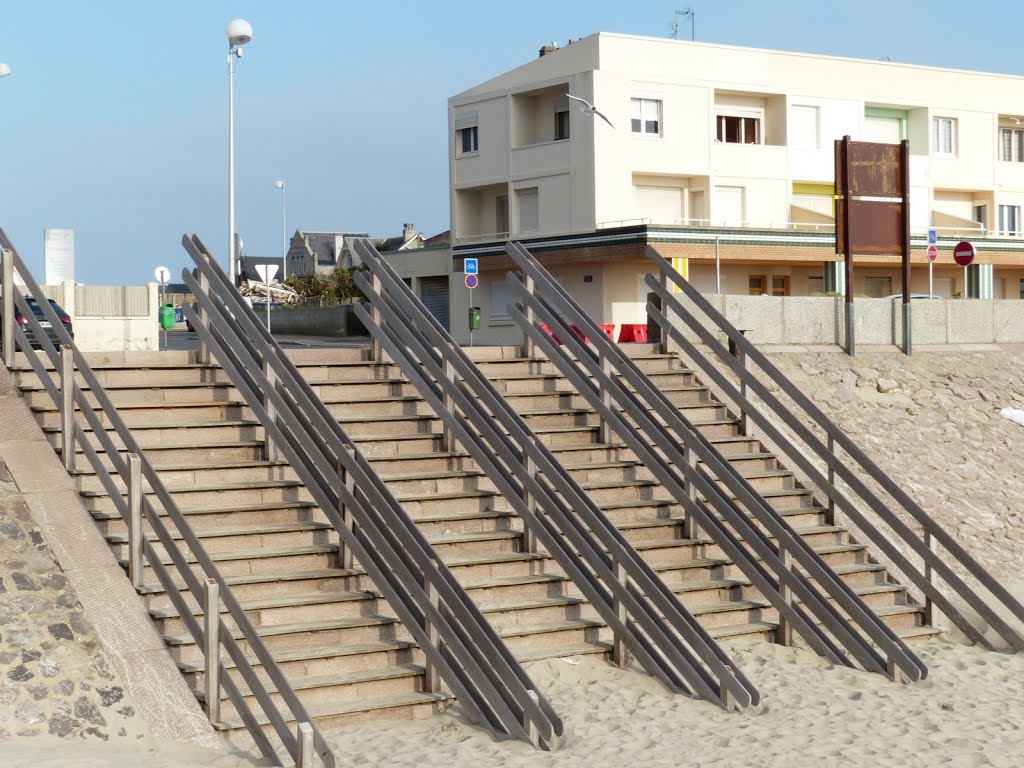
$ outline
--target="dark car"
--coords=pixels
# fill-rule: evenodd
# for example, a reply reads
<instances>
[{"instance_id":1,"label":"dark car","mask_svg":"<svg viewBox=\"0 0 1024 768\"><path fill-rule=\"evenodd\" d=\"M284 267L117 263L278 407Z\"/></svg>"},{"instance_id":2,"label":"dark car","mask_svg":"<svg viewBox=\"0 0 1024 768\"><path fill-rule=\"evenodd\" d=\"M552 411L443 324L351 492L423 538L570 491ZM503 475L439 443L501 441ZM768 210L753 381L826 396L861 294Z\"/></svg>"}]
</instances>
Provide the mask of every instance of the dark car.
<instances>
[{"instance_id":1,"label":"dark car","mask_svg":"<svg viewBox=\"0 0 1024 768\"><path fill-rule=\"evenodd\" d=\"M39 306L34 298L26 295L25 300L50 340L56 346L61 343L49 319L45 316L43 308ZM21 326L33 348L40 348L40 343L36 340L35 333L31 325L21 312L19 308L15 305L15 322ZM65 329L73 339L74 335L71 318L52 298L49 303ZM0 334L2 334L2 327L0 327ZM0 336L0 343L2 343L2 336Z\"/></svg>"}]
</instances>

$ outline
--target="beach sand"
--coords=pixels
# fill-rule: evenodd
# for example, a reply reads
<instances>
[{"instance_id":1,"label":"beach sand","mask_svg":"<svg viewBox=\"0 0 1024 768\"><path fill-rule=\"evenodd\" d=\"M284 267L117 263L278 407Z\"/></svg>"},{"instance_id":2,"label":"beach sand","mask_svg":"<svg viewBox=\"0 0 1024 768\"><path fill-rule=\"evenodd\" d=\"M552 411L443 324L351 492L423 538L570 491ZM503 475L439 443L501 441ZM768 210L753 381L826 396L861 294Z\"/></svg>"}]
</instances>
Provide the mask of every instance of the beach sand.
<instances>
[{"instance_id":1,"label":"beach sand","mask_svg":"<svg viewBox=\"0 0 1024 768\"><path fill-rule=\"evenodd\" d=\"M360 725L326 733L341 766L472 766L476 767L577 766L790 766L988 766L1015 768L1024 764L1024 654L995 653L964 643L955 631L944 637L912 645L929 667L929 677L913 685L896 684L879 675L831 665L807 650L744 641L725 646L763 695L762 705L743 713L727 714L709 704L669 692L650 677L633 669L621 670L593 658L547 660L526 665L530 676L548 695L564 721L565 733L555 751L539 752L520 742L497 742L459 717L458 710L422 721ZM137 750L58 741L4 744L2 765L42 768L112 768L116 766L250 768L264 763L240 751L218 753L175 744L140 744Z\"/></svg>"}]
</instances>

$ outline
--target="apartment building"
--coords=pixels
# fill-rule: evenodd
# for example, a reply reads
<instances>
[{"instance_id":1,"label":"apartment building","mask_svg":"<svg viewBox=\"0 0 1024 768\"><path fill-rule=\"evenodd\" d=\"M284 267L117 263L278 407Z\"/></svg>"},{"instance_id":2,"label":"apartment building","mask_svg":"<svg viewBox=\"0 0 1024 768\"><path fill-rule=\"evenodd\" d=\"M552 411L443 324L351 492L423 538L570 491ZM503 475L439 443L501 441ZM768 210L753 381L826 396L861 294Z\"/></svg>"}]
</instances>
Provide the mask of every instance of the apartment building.
<instances>
[{"instance_id":1,"label":"apartment building","mask_svg":"<svg viewBox=\"0 0 1024 768\"><path fill-rule=\"evenodd\" d=\"M472 302L482 308L481 338L498 344L518 337L507 315L505 240L518 239L538 253L593 314L608 322L638 322L642 314L646 245L655 247L705 292L809 295L836 290L833 213L834 141L848 135L860 141L909 142L911 155L912 291L928 292L927 232L936 229L940 255L933 268L936 295L966 295L968 287L981 298L1024 298L1024 77L602 33L560 46L544 46L538 58L449 99L453 317L464 316L469 297L461 283L461 258L478 257L482 276ZM858 296L885 296L900 291L899 257L857 256L853 288ZM974 243L979 256L970 279L952 260L952 246L964 238ZM582 110L567 93L592 103L608 120Z\"/></svg>"}]
</instances>

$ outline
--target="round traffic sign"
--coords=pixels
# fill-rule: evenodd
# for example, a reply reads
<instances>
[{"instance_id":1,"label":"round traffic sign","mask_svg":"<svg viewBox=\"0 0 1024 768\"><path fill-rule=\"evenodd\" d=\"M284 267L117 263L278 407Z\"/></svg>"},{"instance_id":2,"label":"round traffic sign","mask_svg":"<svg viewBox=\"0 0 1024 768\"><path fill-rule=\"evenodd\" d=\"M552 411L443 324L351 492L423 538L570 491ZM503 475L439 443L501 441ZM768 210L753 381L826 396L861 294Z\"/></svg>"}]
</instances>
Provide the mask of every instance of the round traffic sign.
<instances>
[{"instance_id":1,"label":"round traffic sign","mask_svg":"<svg viewBox=\"0 0 1024 768\"><path fill-rule=\"evenodd\" d=\"M938 250L936 245L933 244L928 246L927 251L927 256L929 261L932 262L936 261L938 254Z\"/></svg>"},{"instance_id":2,"label":"round traffic sign","mask_svg":"<svg viewBox=\"0 0 1024 768\"><path fill-rule=\"evenodd\" d=\"M479 280L477 274L465 274L465 283L468 289L472 289L477 287Z\"/></svg>"},{"instance_id":3,"label":"round traffic sign","mask_svg":"<svg viewBox=\"0 0 1024 768\"><path fill-rule=\"evenodd\" d=\"M962 241L955 245L953 255L957 264L961 266L967 266L971 264L975 258L976 252L974 247L970 242Z\"/></svg>"},{"instance_id":4,"label":"round traffic sign","mask_svg":"<svg viewBox=\"0 0 1024 768\"><path fill-rule=\"evenodd\" d=\"M168 282L170 275L169 269L163 266L158 266L155 271L154 275L158 282L163 283L161 284Z\"/></svg>"}]
</instances>

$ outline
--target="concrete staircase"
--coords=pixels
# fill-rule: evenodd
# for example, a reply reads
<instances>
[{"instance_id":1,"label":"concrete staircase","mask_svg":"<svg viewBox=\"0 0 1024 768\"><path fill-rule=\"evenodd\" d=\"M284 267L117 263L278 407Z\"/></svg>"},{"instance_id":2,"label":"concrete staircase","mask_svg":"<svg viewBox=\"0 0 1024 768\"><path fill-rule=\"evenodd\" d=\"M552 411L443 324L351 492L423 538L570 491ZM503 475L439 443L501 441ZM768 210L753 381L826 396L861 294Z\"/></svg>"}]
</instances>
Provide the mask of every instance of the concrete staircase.
<instances>
[{"instance_id":1,"label":"concrete staircase","mask_svg":"<svg viewBox=\"0 0 1024 768\"><path fill-rule=\"evenodd\" d=\"M130 354L92 357L91 364L148 457L309 709L323 727L379 716L421 717L448 703L449 696L424 692L422 656L360 568L339 567L338 538L288 465L264 459L263 430L219 367L191 364L187 353ZM520 660L608 653L612 636L550 557L525 551L521 522L468 455L441 450L441 423L393 365L366 362L363 350L311 350L291 353L293 360ZM683 538L681 509L622 444L600 444L597 417L548 362L526 361L509 347L470 350L483 370L714 637L771 637L776 627L776 613L708 538ZM923 610L841 526L827 525L825 511L757 441L740 435L736 420L672 357L656 355L651 346L635 344L629 351L650 376L813 546L902 637L933 633L922 624ZM201 655L157 581L148 574L144 595L153 618L198 697L203 689ZM117 556L126 564L127 529L83 456L74 472L81 494ZM18 384L59 452L59 415L30 370L21 370ZM228 701L224 701L223 727L242 727Z\"/></svg>"}]
</instances>

